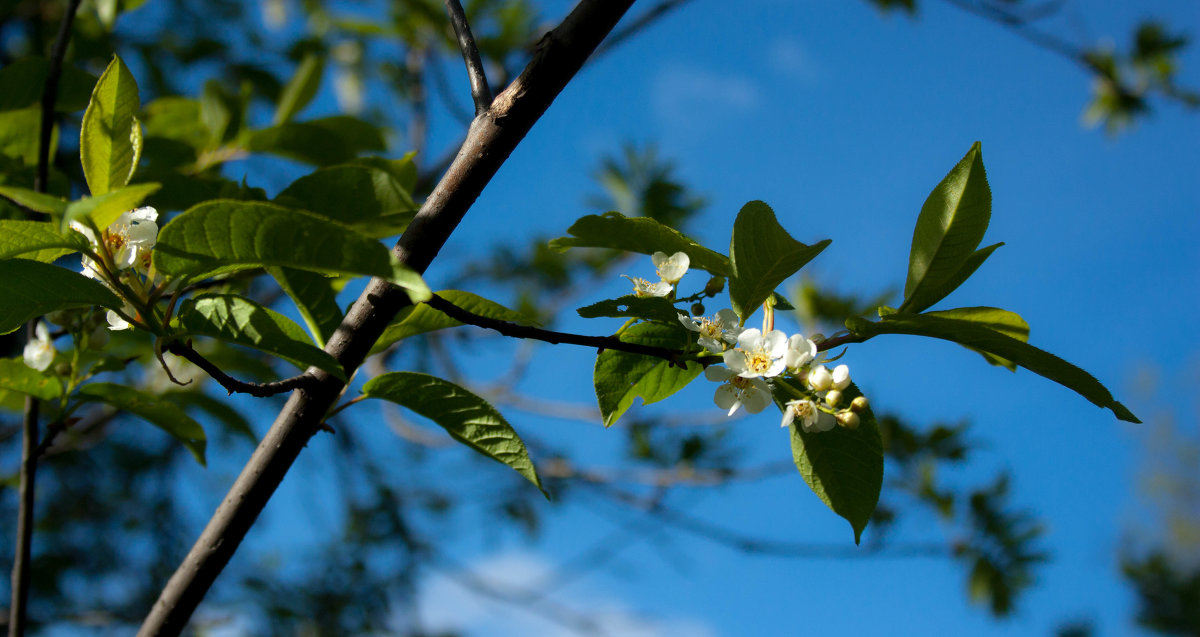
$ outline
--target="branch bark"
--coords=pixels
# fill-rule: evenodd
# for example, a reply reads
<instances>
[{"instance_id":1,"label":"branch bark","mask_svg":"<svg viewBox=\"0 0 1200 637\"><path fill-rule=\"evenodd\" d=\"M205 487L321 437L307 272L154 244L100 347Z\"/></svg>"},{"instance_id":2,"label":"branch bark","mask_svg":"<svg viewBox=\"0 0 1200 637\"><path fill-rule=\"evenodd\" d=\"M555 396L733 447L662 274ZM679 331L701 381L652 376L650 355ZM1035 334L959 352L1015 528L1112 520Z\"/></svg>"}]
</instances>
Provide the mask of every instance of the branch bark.
<instances>
[{"instance_id":1,"label":"branch bark","mask_svg":"<svg viewBox=\"0 0 1200 637\"><path fill-rule=\"evenodd\" d=\"M492 101L488 109L476 117L457 156L393 250L400 261L423 273L482 191L513 150L629 8L634 0L582 0L557 28L545 35L523 73ZM324 418L346 386L321 370L309 369L318 382L294 392L187 556L173 574L139 631L139 635L178 635L310 438L317 432ZM374 278L348 312L344 321L325 347L350 375L356 370L392 318L411 302L401 289Z\"/></svg>"},{"instance_id":2,"label":"branch bark","mask_svg":"<svg viewBox=\"0 0 1200 637\"><path fill-rule=\"evenodd\" d=\"M476 116L486 112L492 101L491 91L486 76L478 48L461 4L458 0L444 0L468 73Z\"/></svg>"}]
</instances>

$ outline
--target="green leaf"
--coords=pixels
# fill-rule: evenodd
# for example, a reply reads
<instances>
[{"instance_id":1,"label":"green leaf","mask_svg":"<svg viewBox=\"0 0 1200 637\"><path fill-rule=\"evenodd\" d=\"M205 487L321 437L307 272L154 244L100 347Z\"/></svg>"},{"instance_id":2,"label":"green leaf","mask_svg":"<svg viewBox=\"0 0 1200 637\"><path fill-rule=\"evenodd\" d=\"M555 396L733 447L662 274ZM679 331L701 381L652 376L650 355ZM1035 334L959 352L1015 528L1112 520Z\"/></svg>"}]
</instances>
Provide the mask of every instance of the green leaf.
<instances>
[{"instance_id":1,"label":"green leaf","mask_svg":"<svg viewBox=\"0 0 1200 637\"><path fill-rule=\"evenodd\" d=\"M300 62L293 76L284 89L280 96L272 123L276 126L287 123L315 97L320 85L324 68L324 58L312 52Z\"/></svg>"},{"instance_id":2,"label":"green leaf","mask_svg":"<svg viewBox=\"0 0 1200 637\"><path fill-rule=\"evenodd\" d=\"M60 380L33 369L26 365L22 358L13 358L9 359L0 359L0 389L14 391L32 396L42 400L54 400L60 397L62 392L62 384Z\"/></svg>"},{"instance_id":3,"label":"green leaf","mask_svg":"<svg viewBox=\"0 0 1200 637\"><path fill-rule=\"evenodd\" d=\"M497 410L484 399L457 385L430 375L411 372L393 372L381 375L367 382L361 391L369 398L379 398L393 402L431 420L445 429L452 437L478 452L511 467L545 493L536 470L520 437Z\"/></svg>"},{"instance_id":4,"label":"green leaf","mask_svg":"<svg viewBox=\"0 0 1200 637\"><path fill-rule=\"evenodd\" d=\"M410 151L397 159L391 159L376 156L358 157L347 163L351 165L357 165L386 171L397 180L403 190L409 194L415 190L418 179L418 170L414 162L416 151Z\"/></svg>"},{"instance_id":5,"label":"green leaf","mask_svg":"<svg viewBox=\"0 0 1200 637\"><path fill-rule=\"evenodd\" d=\"M250 267L280 266L319 272L377 276L404 288L414 303L429 299L429 289L416 272L398 262L381 243L319 216L266 203L247 201L217 200L199 204L181 214L162 228L153 255L155 267L166 275L196 277Z\"/></svg>"},{"instance_id":6,"label":"green leaf","mask_svg":"<svg viewBox=\"0 0 1200 637\"><path fill-rule=\"evenodd\" d=\"M916 313L924 310L928 307L944 298L956 289L971 276L996 249L1004 245L1003 241L974 251L965 261L960 269L950 278L937 285L929 287L922 295L923 301L912 304L908 311Z\"/></svg>"},{"instance_id":7,"label":"green leaf","mask_svg":"<svg viewBox=\"0 0 1200 637\"><path fill-rule=\"evenodd\" d=\"M134 172L140 152L141 128L136 118L140 105L136 80L119 57L115 57L101 76L95 88L81 124L80 152L85 178L92 196L99 196L126 185Z\"/></svg>"},{"instance_id":8,"label":"green leaf","mask_svg":"<svg viewBox=\"0 0 1200 637\"><path fill-rule=\"evenodd\" d=\"M684 387L703 371L703 366L694 361L688 362L686 368L673 367L665 359L612 350L605 350L598 355L594 369L594 385L601 414L606 427L613 425L632 405L635 398L641 397L645 405L665 399ZM681 350L690 343L689 334L677 320L674 326L655 323L639 323L625 330L620 334L621 341Z\"/></svg>"},{"instance_id":9,"label":"green leaf","mask_svg":"<svg viewBox=\"0 0 1200 637\"><path fill-rule=\"evenodd\" d=\"M40 108L40 104L50 61L39 57L23 57L15 60L0 69L0 111L8 111L36 107ZM59 81L56 112L73 112L85 108L97 78L83 71L68 65L62 68Z\"/></svg>"},{"instance_id":10,"label":"green leaf","mask_svg":"<svg viewBox=\"0 0 1200 637\"><path fill-rule=\"evenodd\" d=\"M916 312L931 306L951 291L966 277L959 275L981 241L989 223L991 210L991 194L982 160L980 142L975 142L967 153L933 190L923 205L915 227L905 288L905 300L899 310Z\"/></svg>"},{"instance_id":11,"label":"green leaf","mask_svg":"<svg viewBox=\"0 0 1200 637\"><path fill-rule=\"evenodd\" d=\"M880 432L873 414L869 409L859 414L860 423L857 429L852 430L841 426L822 432L805 432L799 424L794 422L790 427L793 459L803 478L817 496L832 510L852 524L857 545L877 505L882 485L884 460ZM862 394L853 384L842 392L847 402ZM785 408L779 397L780 409Z\"/></svg>"},{"instance_id":12,"label":"green leaf","mask_svg":"<svg viewBox=\"0 0 1200 637\"><path fill-rule=\"evenodd\" d=\"M275 279L286 294L294 301L317 345L323 348L328 339L340 325L344 316L336 300L336 294L331 285L330 279L321 274L289 268L278 268L272 267L267 270Z\"/></svg>"},{"instance_id":13,"label":"green leaf","mask_svg":"<svg viewBox=\"0 0 1200 637\"><path fill-rule=\"evenodd\" d=\"M171 391L163 394L162 399L186 408L198 409L222 424L230 431L243 436L252 442L257 443L258 439L245 416L240 411L229 404L229 402L197 390L191 391Z\"/></svg>"},{"instance_id":14,"label":"green leaf","mask_svg":"<svg viewBox=\"0 0 1200 637\"><path fill-rule=\"evenodd\" d=\"M38 159L41 114L40 107L35 106L25 109L0 112L0 155L2 155L21 160L25 165L36 166ZM53 129L49 156L53 158L57 145L57 127Z\"/></svg>"},{"instance_id":15,"label":"green leaf","mask_svg":"<svg viewBox=\"0 0 1200 637\"><path fill-rule=\"evenodd\" d=\"M303 370L311 366L319 368L344 381L346 377L341 365L329 354L314 346L302 328L285 316L245 298L233 295L206 295L199 298L184 300L172 325L178 331L177 336L198 335L211 337L253 348L277 356Z\"/></svg>"},{"instance_id":16,"label":"green leaf","mask_svg":"<svg viewBox=\"0 0 1200 637\"><path fill-rule=\"evenodd\" d=\"M78 388L78 394L83 401L106 403L120 410L129 412L162 429L182 442L200 464L206 466L205 455L206 435L202 426L187 415L185 411L168 399L160 399L150 394L122 385L107 383L91 383Z\"/></svg>"},{"instance_id":17,"label":"green leaf","mask_svg":"<svg viewBox=\"0 0 1200 637\"><path fill-rule=\"evenodd\" d=\"M49 263L66 254L88 248L88 242L82 235L73 231L60 231L56 224L48 222L13 220L0 220L0 259L6 259L18 256L27 259Z\"/></svg>"},{"instance_id":18,"label":"green leaf","mask_svg":"<svg viewBox=\"0 0 1200 637\"><path fill-rule=\"evenodd\" d=\"M86 217L91 219L91 223L98 229L105 229L124 213L138 207L149 196L159 190L161 184L153 183L141 183L118 188L99 196L85 198L68 204L62 219L62 226L65 230L70 222L80 220Z\"/></svg>"},{"instance_id":19,"label":"green leaf","mask_svg":"<svg viewBox=\"0 0 1200 637\"><path fill-rule=\"evenodd\" d=\"M634 295L628 295L613 299L601 301L578 309L578 314L584 318L611 317L632 317L677 323L680 313L668 299L661 297L638 297Z\"/></svg>"},{"instance_id":20,"label":"green leaf","mask_svg":"<svg viewBox=\"0 0 1200 637\"><path fill-rule=\"evenodd\" d=\"M385 237L401 233L415 215L417 208L409 193L393 173L383 169L360 165L346 164L320 169L295 181L276 197L276 203L310 211L348 225L372 237Z\"/></svg>"},{"instance_id":21,"label":"green leaf","mask_svg":"<svg viewBox=\"0 0 1200 637\"><path fill-rule=\"evenodd\" d=\"M880 322L873 322L857 317L848 318L845 325L858 336L871 337L881 334L907 334L936 338L953 342L1003 358L1075 391L1097 406L1110 409L1119 419L1136 423L1141 422L1123 405L1114 399L1110 392L1090 374L1058 357L995 330L971 322L921 314L907 314L899 313L886 316Z\"/></svg>"},{"instance_id":22,"label":"green leaf","mask_svg":"<svg viewBox=\"0 0 1200 637\"><path fill-rule=\"evenodd\" d=\"M63 216L69 204L65 199L23 188L5 185L0 185L0 195L19 205L34 211L58 217Z\"/></svg>"},{"instance_id":23,"label":"green leaf","mask_svg":"<svg viewBox=\"0 0 1200 637\"><path fill-rule=\"evenodd\" d=\"M733 271L729 283L729 291L732 308L744 321L771 295L776 287L803 267L831 243L827 239L810 246L795 240L779 224L771 208L761 201L751 201L742 208L734 222L730 251L730 257Z\"/></svg>"},{"instance_id":24,"label":"green leaf","mask_svg":"<svg viewBox=\"0 0 1200 637\"><path fill-rule=\"evenodd\" d=\"M0 297L3 301L0 305L0 334L6 334L13 331L33 318L58 310L99 305L115 309L122 308L121 301L105 286L78 273L52 265L24 259L9 259L0 261Z\"/></svg>"},{"instance_id":25,"label":"green leaf","mask_svg":"<svg viewBox=\"0 0 1200 637\"><path fill-rule=\"evenodd\" d=\"M386 145L381 131L376 127L359 119L346 116L335 116L303 122L290 122L251 133L247 140L247 149L256 152L267 152L319 166L326 166L348 162L361 152L386 150Z\"/></svg>"},{"instance_id":26,"label":"green leaf","mask_svg":"<svg viewBox=\"0 0 1200 637\"><path fill-rule=\"evenodd\" d=\"M729 259L723 255L702 246L676 230L648 217L626 217L617 212L609 212L602 215L588 215L577 220L567 231L573 236L555 239L550 242L550 247L561 252L572 247L594 247L618 249L650 255L659 250L669 255L678 252L688 253L691 268L700 269L716 275L729 276L731 272Z\"/></svg>"},{"instance_id":27,"label":"green leaf","mask_svg":"<svg viewBox=\"0 0 1200 637\"><path fill-rule=\"evenodd\" d=\"M393 343L415 335L463 325L460 321L452 318L426 304L422 303L402 309L388 326L372 348L369 354L375 354L383 351ZM499 304L468 292L453 290L437 291L438 296L458 307L476 315L523 325L537 325L537 323L523 314L509 309Z\"/></svg>"},{"instance_id":28,"label":"green leaf","mask_svg":"<svg viewBox=\"0 0 1200 637\"><path fill-rule=\"evenodd\" d=\"M1017 314L1009 311L991 307L968 307L941 311L926 312L924 315L970 322L994 330L1023 342L1028 342L1029 326L1027 322ZM1008 368L1011 372L1016 370L1016 365L1008 360L990 353L973 348L968 348L980 354L991 364Z\"/></svg>"}]
</instances>

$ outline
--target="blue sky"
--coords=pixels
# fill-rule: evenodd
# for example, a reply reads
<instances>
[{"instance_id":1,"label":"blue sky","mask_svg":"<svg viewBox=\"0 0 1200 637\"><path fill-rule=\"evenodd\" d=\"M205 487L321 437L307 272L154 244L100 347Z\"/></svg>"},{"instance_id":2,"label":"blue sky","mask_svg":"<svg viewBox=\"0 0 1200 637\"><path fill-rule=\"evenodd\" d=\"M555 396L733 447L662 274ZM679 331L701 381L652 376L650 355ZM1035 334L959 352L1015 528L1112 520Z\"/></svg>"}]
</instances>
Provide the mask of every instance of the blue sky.
<instances>
[{"instance_id":1,"label":"blue sky","mask_svg":"<svg viewBox=\"0 0 1200 637\"><path fill-rule=\"evenodd\" d=\"M519 244L535 233L558 237L581 214L597 159L629 142L652 145L677 163L677 176L710 201L691 235L724 252L734 215L747 200L764 199L795 238L834 242L806 271L839 289L868 293L903 286L913 222L927 193L976 140L980 140L993 194L993 219L985 243L1005 241L980 272L939 307L991 305L1017 311L1032 325L1031 342L1089 370L1148 423L1129 427L1073 393L1024 370L1012 375L951 344L888 336L851 349L845 360L876 408L903 413L915 423L970 421L980 451L954 479L982 483L999 469L1012 472L1015 503L1032 509L1048 524L1043 545L1053 556L1013 617L998 623L966 601L963 569L947 560L886 558L801 560L746 555L677 532L658 543L637 540L607 569L554 592L553 600L610 617L612 635L777 635L839 631L849 634L1047 634L1065 622L1092 619L1099 635L1135 634L1133 598L1119 579L1116 550L1135 524L1144 440L1171 412L1195 436L1195 402L1189 396L1200 360L1195 328L1200 261L1192 244L1200 234L1197 152L1200 120L1172 104L1155 103L1156 113L1115 139L1080 124L1091 81L1079 67L945 3L926 1L917 20L880 16L864 2L827 3L781 0L735 3L696 0L587 67L554 104L490 185L441 255L478 253L495 240ZM765 538L853 544L848 525L823 506L795 473L768 480L688 493L678 501L690 514ZM528 581L612 532L610 518L581 501L551 519L543 543L531 545L462 531L452 550L460 561L499 580ZM556 634L552 624L466 594L444 575L431 574L422 607L430 628L467 628L472 635ZM1151 14L1191 33L1200 31L1195 3L1066 3L1068 18L1050 26L1069 37L1114 35L1122 45L1136 20ZM336 528L308 497L333 470L317 453L305 455L246 549L288 546L284 528L305 521L314 537ZM592 351L542 347L523 392L591 404ZM611 466L625 439L618 431L515 414L509 417L518 430L579 450L595 466ZM788 441L773 412L736 421L735 436L749 461L790 460ZM654 409L658 413L713 412L710 387L702 381ZM915 516L897 530L897 540L941 540L937 519ZM470 360L484 378L502 371L507 350ZM1153 401L1134 389L1139 370L1153 370L1161 383ZM1193 47L1182 59L1182 83L1198 86L1200 59ZM623 294L624 280L579 293L583 303ZM563 329L600 334L616 325L566 318ZM435 290L453 266L436 261L427 276ZM562 15L569 2L547 2L546 16ZM196 505L199 516L220 496L211 492ZM281 506L307 500L304 509L281 514ZM442 120L442 141L458 133ZM647 258L632 275L653 272Z\"/></svg>"}]
</instances>

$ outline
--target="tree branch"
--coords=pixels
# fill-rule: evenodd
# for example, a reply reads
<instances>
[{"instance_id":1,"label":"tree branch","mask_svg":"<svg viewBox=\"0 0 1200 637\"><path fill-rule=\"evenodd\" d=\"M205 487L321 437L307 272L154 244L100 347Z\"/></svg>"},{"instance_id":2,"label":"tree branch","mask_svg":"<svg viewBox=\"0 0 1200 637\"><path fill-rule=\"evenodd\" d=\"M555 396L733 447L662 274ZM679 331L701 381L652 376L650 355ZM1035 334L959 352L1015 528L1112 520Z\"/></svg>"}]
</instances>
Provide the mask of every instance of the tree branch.
<instances>
[{"instance_id":1,"label":"tree branch","mask_svg":"<svg viewBox=\"0 0 1200 637\"><path fill-rule=\"evenodd\" d=\"M444 0L466 66L470 81L472 97L475 105L475 112L477 116L487 111L491 104L492 97L477 45L471 31L463 8L459 0Z\"/></svg>"},{"instance_id":2,"label":"tree branch","mask_svg":"<svg viewBox=\"0 0 1200 637\"><path fill-rule=\"evenodd\" d=\"M199 367L220 384L231 395L235 393L244 393L257 397L267 397L283 393L314 384L317 379L310 374L305 373L278 381L259 383L241 381L228 375L216 365L185 343L175 340L166 345L164 349L191 362Z\"/></svg>"},{"instance_id":3,"label":"tree branch","mask_svg":"<svg viewBox=\"0 0 1200 637\"><path fill-rule=\"evenodd\" d=\"M518 324L474 314L457 306L434 294L427 304L450 317L464 323L495 330L503 335L517 338L532 339L554 344L573 344L645 355L665 359L674 365L682 367L681 359L687 355L684 351L661 347L625 342L614 336L590 336L556 331Z\"/></svg>"},{"instance_id":4,"label":"tree branch","mask_svg":"<svg viewBox=\"0 0 1200 637\"><path fill-rule=\"evenodd\" d=\"M25 400L22 431L22 455L19 476L19 503L13 566L11 576L11 599L9 613L9 637L22 637L25 631L30 581L30 569L37 459L39 405L38 399L28 395ZM50 145L54 120L54 107L57 100L59 78L74 18L81 0L69 0L52 50L42 95L37 166L33 185L36 192L43 193L47 192L50 157ZM26 340L33 339L38 319L29 320L26 329Z\"/></svg>"},{"instance_id":5,"label":"tree branch","mask_svg":"<svg viewBox=\"0 0 1200 637\"><path fill-rule=\"evenodd\" d=\"M632 0L582 0L557 28L546 35L521 75L474 120L460 152L392 251L400 261L419 272L424 272L482 191L523 138L632 4ZM138 635L178 635L308 441L316 433L327 412L346 388L343 382L319 370L309 370L319 381L293 393L198 539L163 590ZM384 281L372 279L325 347L350 375L359 367L370 349L399 310L412 304L404 291Z\"/></svg>"}]
</instances>

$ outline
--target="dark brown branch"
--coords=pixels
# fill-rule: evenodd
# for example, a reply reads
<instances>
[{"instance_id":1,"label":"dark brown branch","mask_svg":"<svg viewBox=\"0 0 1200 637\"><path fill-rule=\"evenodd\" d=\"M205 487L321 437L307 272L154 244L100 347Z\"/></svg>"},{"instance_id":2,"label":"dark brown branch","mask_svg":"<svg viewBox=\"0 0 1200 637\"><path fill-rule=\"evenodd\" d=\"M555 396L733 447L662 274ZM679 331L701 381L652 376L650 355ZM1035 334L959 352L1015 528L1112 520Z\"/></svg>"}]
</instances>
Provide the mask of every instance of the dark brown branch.
<instances>
[{"instance_id":1,"label":"dark brown branch","mask_svg":"<svg viewBox=\"0 0 1200 637\"><path fill-rule=\"evenodd\" d=\"M231 395L235 393L244 393L257 397L267 397L276 395L314 384L317 380L315 376L305 373L278 381L259 383L242 381L230 376L190 346L178 340L171 342L164 347L166 351L186 359L199 367L220 384Z\"/></svg>"},{"instance_id":2,"label":"dark brown branch","mask_svg":"<svg viewBox=\"0 0 1200 637\"><path fill-rule=\"evenodd\" d=\"M29 593L31 550L35 497L36 472L38 456L36 451L39 438L38 425L40 406L38 399L28 395L25 400L22 431L22 456L19 474L19 502L13 566L11 576L11 599L9 612L8 633L10 637L21 637L25 634L27 606ZM42 94L37 166L33 186L35 192L44 193L48 192L48 178L50 159L50 145L54 120L54 108L57 101L59 79L74 18L81 0L69 0L52 49ZM28 321L26 332L26 340L33 340L38 319Z\"/></svg>"},{"instance_id":3,"label":"dark brown branch","mask_svg":"<svg viewBox=\"0 0 1200 637\"><path fill-rule=\"evenodd\" d=\"M475 112L477 116L487 111L492 101L492 96L477 46L471 31L463 8L459 0L444 0L469 76L472 96L475 106Z\"/></svg>"},{"instance_id":4,"label":"dark brown branch","mask_svg":"<svg viewBox=\"0 0 1200 637\"><path fill-rule=\"evenodd\" d=\"M495 330L503 335L517 338L532 339L554 344L573 344L645 355L665 359L676 365L682 366L681 360L686 354L681 350L625 342L614 336L591 336L555 331L513 323L475 314L458 307L435 294L427 303L435 309L460 322Z\"/></svg>"},{"instance_id":5,"label":"dark brown branch","mask_svg":"<svg viewBox=\"0 0 1200 637\"><path fill-rule=\"evenodd\" d=\"M582 0L557 28L546 35L521 75L491 102L491 106L474 120L460 152L392 251L400 261L420 273L425 271L482 191L539 118L629 8L634 0ZM191 550L172 576L139 631L139 635L178 635L227 563L310 438L316 434L326 414L346 388L343 382L319 370L311 370L319 382L293 393ZM374 278L351 308L325 349L352 375L398 311L412 304L404 291L384 281Z\"/></svg>"}]
</instances>

